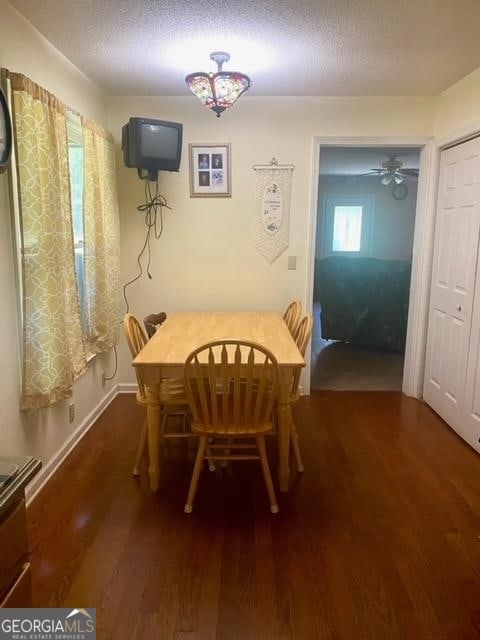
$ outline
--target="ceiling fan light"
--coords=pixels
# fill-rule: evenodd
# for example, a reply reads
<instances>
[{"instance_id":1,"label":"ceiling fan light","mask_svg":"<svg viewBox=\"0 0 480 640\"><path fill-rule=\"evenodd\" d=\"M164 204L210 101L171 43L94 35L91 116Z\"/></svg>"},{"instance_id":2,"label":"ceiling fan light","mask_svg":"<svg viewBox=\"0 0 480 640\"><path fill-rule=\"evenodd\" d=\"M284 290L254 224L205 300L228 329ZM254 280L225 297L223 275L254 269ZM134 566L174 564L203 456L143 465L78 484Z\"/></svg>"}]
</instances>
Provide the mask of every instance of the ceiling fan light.
<instances>
[{"instance_id":1,"label":"ceiling fan light","mask_svg":"<svg viewBox=\"0 0 480 640\"><path fill-rule=\"evenodd\" d=\"M399 174L395 174L394 177L395 184L399 185L400 184L404 182L404 176Z\"/></svg>"},{"instance_id":2,"label":"ceiling fan light","mask_svg":"<svg viewBox=\"0 0 480 640\"><path fill-rule=\"evenodd\" d=\"M392 174L386 173L381 179L381 183L386 186L389 186L391 183L393 179L393 178Z\"/></svg>"}]
</instances>

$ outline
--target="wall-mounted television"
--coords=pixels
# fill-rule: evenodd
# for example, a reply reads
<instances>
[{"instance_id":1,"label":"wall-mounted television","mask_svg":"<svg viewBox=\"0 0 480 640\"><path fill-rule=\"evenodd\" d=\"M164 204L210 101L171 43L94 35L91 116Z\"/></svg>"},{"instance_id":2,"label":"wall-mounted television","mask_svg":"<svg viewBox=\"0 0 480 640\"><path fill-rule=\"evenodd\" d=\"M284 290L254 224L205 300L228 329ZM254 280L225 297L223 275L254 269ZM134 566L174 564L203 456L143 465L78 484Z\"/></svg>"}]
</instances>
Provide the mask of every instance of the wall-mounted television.
<instances>
[{"instance_id":1,"label":"wall-mounted television","mask_svg":"<svg viewBox=\"0 0 480 640\"><path fill-rule=\"evenodd\" d=\"M134 167L138 169L141 177L148 177L153 180L158 171L178 171L181 159L183 130L183 125L178 123L139 117L133 117L122 127L122 147L124 154L124 162L127 167ZM148 175L142 175L141 169Z\"/></svg>"}]
</instances>

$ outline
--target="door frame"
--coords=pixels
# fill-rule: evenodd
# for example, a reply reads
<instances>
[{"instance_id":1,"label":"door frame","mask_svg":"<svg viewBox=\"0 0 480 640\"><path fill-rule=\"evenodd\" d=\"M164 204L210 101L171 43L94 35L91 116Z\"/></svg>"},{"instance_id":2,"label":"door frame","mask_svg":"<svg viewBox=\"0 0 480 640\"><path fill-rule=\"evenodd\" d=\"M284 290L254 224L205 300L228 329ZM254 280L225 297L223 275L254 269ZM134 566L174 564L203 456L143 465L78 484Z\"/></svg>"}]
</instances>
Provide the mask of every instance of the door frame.
<instances>
[{"instance_id":1,"label":"door frame","mask_svg":"<svg viewBox=\"0 0 480 640\"><path fill-rule=\"evenodd\" d=\"M306 312L313 313L313 297L319 178L321 147L418 147L420 151L420 167L417 196L412 258L412 267L405 355L402 390L406 395L418 398L422 397L424 379L427 331L433 251L433 244L440 148L435 142L433 137L360 137L315 136L312 141L311 199L310 204L307 246L306 285L304 295ZM306 394L310 394L311 350L306 355L306 363L303 388Z\"/></svg>"}]
</instances>

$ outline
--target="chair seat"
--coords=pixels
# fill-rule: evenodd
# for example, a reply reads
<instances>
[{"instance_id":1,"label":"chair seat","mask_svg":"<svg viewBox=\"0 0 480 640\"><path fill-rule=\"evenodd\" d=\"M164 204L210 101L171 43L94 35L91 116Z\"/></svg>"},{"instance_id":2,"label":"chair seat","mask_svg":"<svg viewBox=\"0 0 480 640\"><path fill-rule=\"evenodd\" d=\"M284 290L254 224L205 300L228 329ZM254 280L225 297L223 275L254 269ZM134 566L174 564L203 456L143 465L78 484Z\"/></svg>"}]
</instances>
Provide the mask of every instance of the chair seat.
<instances>
[{"instance_id":1,"label":"chair seat","mask_svg":"<svg viewBox=\"0 0 480 640\"><path fill-rule=\"evenodd\" d=\"M254 437L259 434L265 434L273 432L273 422L267 422L255 425L247 423L234 423L219 424L215 425L192 421L191 428L193 432L198 434L231 437L249 436Z\"/></svg>"}]
</instances>

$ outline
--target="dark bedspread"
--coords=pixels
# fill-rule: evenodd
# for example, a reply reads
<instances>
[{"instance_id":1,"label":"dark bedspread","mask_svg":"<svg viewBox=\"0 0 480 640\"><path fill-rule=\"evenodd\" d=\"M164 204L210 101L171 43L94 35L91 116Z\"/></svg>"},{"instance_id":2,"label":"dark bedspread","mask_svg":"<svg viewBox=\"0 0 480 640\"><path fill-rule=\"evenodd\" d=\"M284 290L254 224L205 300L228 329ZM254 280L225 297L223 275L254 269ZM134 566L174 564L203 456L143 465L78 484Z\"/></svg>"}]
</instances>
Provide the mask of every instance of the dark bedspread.
<instances>
[{"instance_id":1,"label":"dark bedspread","mask_svg":"<svg viewBox=\"0 0 480 640\"><path fill-rule=\"evenodd\" d=\"M334 256L316 261L314 300L322 305L322 338L339 340L359 345L399 350L404 350L406 335L411 268L410 262L367 258L354 258L339 256Z\"/></svg>"}]
</instances>

